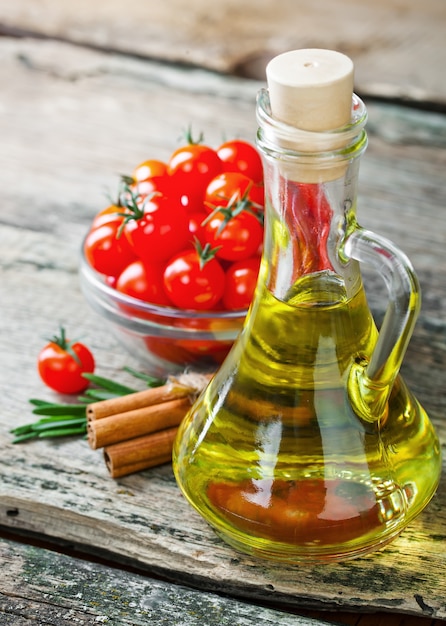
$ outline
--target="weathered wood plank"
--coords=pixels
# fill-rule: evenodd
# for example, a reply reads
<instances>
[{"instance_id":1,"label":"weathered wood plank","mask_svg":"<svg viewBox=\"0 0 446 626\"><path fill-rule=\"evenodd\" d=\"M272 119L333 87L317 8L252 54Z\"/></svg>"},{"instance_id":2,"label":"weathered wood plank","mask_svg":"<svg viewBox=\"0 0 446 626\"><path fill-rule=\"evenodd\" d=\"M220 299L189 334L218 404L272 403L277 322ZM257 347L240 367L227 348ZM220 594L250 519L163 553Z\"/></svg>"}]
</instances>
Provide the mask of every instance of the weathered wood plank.
<instances>
[{"instance_id":1,"label":"weathered wood plank","mask_svg":"<svg viewBox=\"0 0 446 626\"><path fill-rule=\"evenodd\" d=\"M87 456L80 443L56 443L10 448L4 437L0 440L5 453L0 467L2 490L0 501L0 523L12 529L31 531L55 538L139 567L162 577L206 590L226 593L240 598L277 603L281 606L372 611L383 610L422 615L442 619L446 617L446 582L443 546L445 538L445 488L444 483L427 510L396 540L385 549L370 556L337 565L294 566L265 562L238 553L222 543L180 496L169 466L112 482L106 476L99 457L83 460Z\"/></svg>"},{"instance_id":2,"label":"weathered wood plank","mask_svg":"<svg viewBox=\"0 0 446 626\"><path fill-rule=\"evenodd\" d=\"M148 156L167 157L186 122L205 132L211 143L217 143L223 135L253 138L255 132L254 99L260 83L107 55L53 42L0 40L0 80L9 87L2 92L0 115L0 182L2 193L0 216L0 300L1 306L0 417L0 525L17 530L31 531L100 551L189 584L250 599L283 602L286 606L381 610L446 619L446 567L441 549L445 539L446 485L444 481L429 508L400 538L378 554L345 564L304 568L262 563L239 554L222 544L181 498L168 466L113 482L108 477L101 457L81 441L40 442L12 447L8 428L30 420L27 397L52 397L39 383L34 360L43 341L61 321L92 345L102 374L116 377L123 364L135 365L82 300L77 281L78 248L92 215L104 205L104 188L113 191L118 175ZM446 369L445 219L442 212L445 204L444 165L446 160L445 119L441 116L373 104L370 109L370 146L361 168L360 222L395 240L410 255L424 285L425 305L404 365L406 378L433 417L445 445L443 380ZM376 277L369 278L371 302L378 313L385 307L385 299Z\"/></svg>"},{"instance_id":3,"label":"weathered wood plank","mask_svg":"<svg viewBox=\"0 0 446 626\"><path fill-rule=\"evenodd\" d=\"M443 78L445 4L436 0L404 0L368 0L364 2L315 0L306 3L293 0L277 0L273 3L246 0L242 3L235 0L221 0L211 8L207 0L195 0L186 6L182 0L165 2L129 0L96 1L80 0L74 5L53 0L43 0L31 3L27 0L15 0L2 7L2 30L8 32L28 31L41 35L166 61L190 64L228 73L263 78L264 63L277 53L293 48L312 47L334 48L349 54L355 62L358 88L364 94L446 104L446 89Z\"/></svg>"},{"instance_id":4,"label":"weathered wood plank","mask_svg":"<svg viewBox=\"0 0 446 626\"><path fill-rule=\"evenodd\" d=\"M97 563L91 563L39 548L0 539L0 557L3 572L8 571L0 579L0 623L4 626L26 626L37 623L41 626L71 626L75 624L87 625L134 626L153 624L157 626L177 624L184 626L228 626L234 624L238 626L254 626L260 623L269 626L322 626L330 622L298 615L294 615L244 603L214 594L200 592L121 570L116 570Z\"/></svg>"},{"instance_id":5,"label":"weathered wood plank","mask_svg":"<svg viewBox=\"0 0 446 626\"><path fill-rule=\"evenodd\" d=\"M145 625L149 623L159 625L181 624L185 626L235 624L239 626L249 626L253 624L273 624L279 626L323 626L327 624L353 624L360 626L439 626L441 621L391 614L365 614L361 616L345 613L312 612L308 614L291 614L255 605L240 602L220 595L205 593L178 585L168 583L127 571L57 553L40 547L0 539L0 559L7 574L0 581L0 621L3 626L30 626L38 621L40 626L60 626L76 624L106 624L110 626Z\"/></svg>"}]
</instances>

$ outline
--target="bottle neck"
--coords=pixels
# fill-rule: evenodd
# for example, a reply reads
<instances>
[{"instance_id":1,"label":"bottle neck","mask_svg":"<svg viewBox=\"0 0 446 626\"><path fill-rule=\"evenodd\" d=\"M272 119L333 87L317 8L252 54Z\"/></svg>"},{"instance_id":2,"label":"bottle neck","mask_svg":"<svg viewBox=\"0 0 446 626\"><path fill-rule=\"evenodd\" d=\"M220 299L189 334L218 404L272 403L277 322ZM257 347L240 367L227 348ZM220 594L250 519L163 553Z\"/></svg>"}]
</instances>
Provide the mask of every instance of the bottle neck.
<instances>
[{"instance_id":1,"label":"bottle neck","mask_svg":"<svg viewBox=\"0 0 446 626\"><path fill-rule=\"evenodd\" d=\"M360 278L357 262L342 259L342 243L345 236L355 224L356 202L359 159L366 147L367 139L364 129L366 118L365 105L355 96L353 100L351 123L340 129L319 133L304 131L290 127L273 119L269 107L268 92L261 90L257 104L257 116L259 123L257 143L263 157L265 188L265 232L263 270L267 274L262 276L273 295L282 301L308 303L333 303L349 297L359 288ZM314 283L317 279L321 287L315 290ZM308 288L310 278L313 282L312 289Z\"/></svg>"}]
</instances>

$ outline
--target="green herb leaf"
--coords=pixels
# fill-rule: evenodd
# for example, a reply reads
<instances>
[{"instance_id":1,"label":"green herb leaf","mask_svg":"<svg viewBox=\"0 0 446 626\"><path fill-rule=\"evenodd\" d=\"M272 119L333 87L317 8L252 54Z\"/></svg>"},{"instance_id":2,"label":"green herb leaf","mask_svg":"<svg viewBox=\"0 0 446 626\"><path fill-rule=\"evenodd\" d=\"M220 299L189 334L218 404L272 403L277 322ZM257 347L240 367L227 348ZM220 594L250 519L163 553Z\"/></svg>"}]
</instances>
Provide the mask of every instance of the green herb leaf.
<instances>
[{"instance_id":1,"label":"green herb leaf","mask_svg":"<svg viewBox=\"0 0 446 626\"><path fill-rule=\"evenodd\" d=\"M63 429L63 428L45 431L39 433L37 438L53 438L58 437L77 436L82 435L86 433L86 425L85 427L75 428L69 428Z\"/></svg>"},{"instance_id":2,"label":"green herb leaf","mask_svg":"<svg viewBox=\"0 0 446 626\"><path fill-rule=\"evenodd\" d=\"M87 404L98 401L117 398L127 394L119 394L107 391L90 389L85 392L85 395L80 398L78 398Z\"/></svg>"},{"instance_id":3,"label":"green herb leaf","mask_svg":"<svg viewBox=\"0 0 446 626\"><path fill-rule=\"evenodd\" d=\"M28 440L37 438L37 434L34 432L29 432L31 433L27 433L19 435L18 435L13 439L12 444L15 444L23 442Z\"/></svg>"},{"instance_id":4,"label":"green herb leaf","mask_svg":"<svg viewBox=\"0 0 446 626\"><path fill-rule=\"evenodd\" d=\"M164 385L166 381L162 379L153 377L146 374L138 371L127 366L122 368L136 378L144 381L150 387L156 387Z\"/></svg>"},{"instance_id":5,"label":"green herb leaf","mask_svg":"<svg viewBox=\"0 0 446 626\"><path fill-rule=\"evenodd\" d=\"M86 428L86 418L80 418L78 419L66 419L57 421L55 420L44 420L37 422L33 425L32 429L39 432L58 429L65 430L69 427L73 426Z\"/></svg>"},{"instance_id":6,"label":"green herb leaf","mask_svg":"<svg viewBox=\"0 0 446 626\"><path fill-rule=\"evenodd\" d=\"M84 373L81 375L94 384L107 390L124 395L136 392L137 390L121 384L115 382L115 381L89 373Z\"/></svg>"},{"instance_id":7,"label":"green herb leaf","mask_svg":"<svg viewBox=\"0 0 446 626\"><path fill-rule=\"evenodd\" d=\"M29 423L31 424L27 424L11 429L10 432L11 433L18 436L27 433L32 432L32 428L33 424Z\"/></svg>"},{"instance_id":8,"label":"green herb leaf","mask_svg":"<svg viewBox=\"0 0 446 626\"><path fill-rule=\"evenodd\" d=\"M47 406L56 404L45 400L38 399L32 398L30 400L29 398L29 403L32 404L37 407L40 406Z\"/></svg>"},{"instance_id":9,"label":"green herb leaf","mask_svg":"<svg viewBox=\"0 0 446 626\"><path fill-rule=\"evenodd\" d=\"M68 415L72 416L77 415L85 415L86 408L84 404L44 404L39 406L38 406L32 410L32 413L36 415L57 416L64 416Z\"/></svg>"}]
</instances>

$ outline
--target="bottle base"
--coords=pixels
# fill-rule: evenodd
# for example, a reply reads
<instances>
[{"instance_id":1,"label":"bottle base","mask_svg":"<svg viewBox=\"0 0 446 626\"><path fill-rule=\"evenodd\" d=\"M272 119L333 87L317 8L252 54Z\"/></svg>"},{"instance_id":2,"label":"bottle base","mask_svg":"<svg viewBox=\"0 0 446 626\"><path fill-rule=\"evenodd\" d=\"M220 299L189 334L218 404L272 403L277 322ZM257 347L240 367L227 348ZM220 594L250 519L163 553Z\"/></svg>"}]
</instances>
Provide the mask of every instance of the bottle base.
<instances>
[{"instance_id":1,"label":"bottle base","mask_svg":"<svg viewBox=\"0 0 446 626\"><path fill-rule=\"evenodd\" d=\"M361 545L347 546L338 545L334 546L299 546L299 547L280 544L273 545L269 542L252 537L247 543L245 536L242 541L235 535L231 534L214 527L215 534L228 545L241 553L257 558L292 565L306 565L310 566L325 563L337 563L362 557L378 551L385 547L403 532L405 528L399 528L385 537Z\"/></svg>"}]
</instances>

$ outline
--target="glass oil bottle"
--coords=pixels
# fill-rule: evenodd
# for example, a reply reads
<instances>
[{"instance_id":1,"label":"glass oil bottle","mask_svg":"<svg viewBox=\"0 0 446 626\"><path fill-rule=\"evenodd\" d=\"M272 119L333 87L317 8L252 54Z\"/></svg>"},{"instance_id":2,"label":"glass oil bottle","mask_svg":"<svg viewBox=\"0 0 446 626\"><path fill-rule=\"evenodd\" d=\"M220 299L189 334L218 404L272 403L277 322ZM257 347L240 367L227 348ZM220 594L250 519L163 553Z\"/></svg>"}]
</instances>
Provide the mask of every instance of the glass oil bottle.
<instances>
[{"instance_id":1,"label":"glass oil bottle","mask_svg":"<svg viewBox=\"0 0 446 626\"><path fill-rule=\"evenodd\" d=\"M265 236L263 257L255 296L240 335L220 369L184 419L175 442L173 462L176 479L186 498L228 544L254 555L291 562L314 562L347 559L380 548L402 531L426 506L438 486L441 464L439 442L429 418L398 373L419 310L420 296L417 278L406 256L388 240L360 227L355 217L359 160L367 145L365 104L352 92L352 63L347 57L331 51L299 50L274 58L267 69L269 90L261 90L257 100L258 146L263 156L265 179ZM388 290L389 305L379 332L368 307L359 264L368 263L381 273Z\"/></svg>"}]
</instances>

